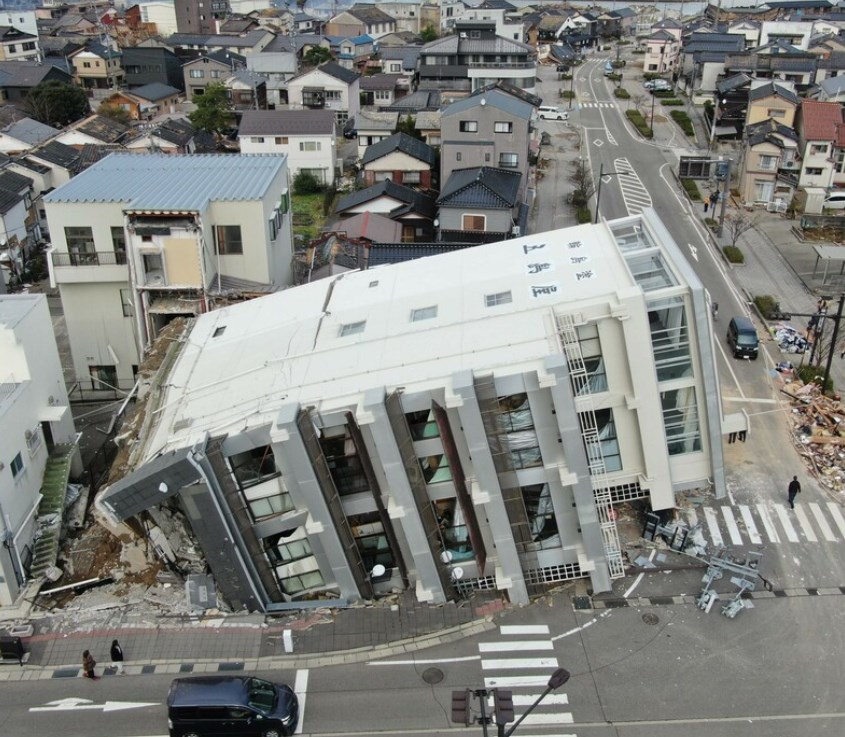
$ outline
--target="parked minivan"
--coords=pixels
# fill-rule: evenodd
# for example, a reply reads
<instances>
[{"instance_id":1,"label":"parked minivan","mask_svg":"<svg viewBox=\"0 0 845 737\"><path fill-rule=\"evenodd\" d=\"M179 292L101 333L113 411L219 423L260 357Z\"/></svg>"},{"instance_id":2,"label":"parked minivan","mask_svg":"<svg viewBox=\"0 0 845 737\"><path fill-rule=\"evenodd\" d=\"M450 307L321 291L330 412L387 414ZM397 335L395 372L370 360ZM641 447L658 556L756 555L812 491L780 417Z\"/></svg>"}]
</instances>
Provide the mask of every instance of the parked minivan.
<instances>
[{"instance_id":1,"label":"parked minivan","mask_svg":"<svg viewBox=\"0 0 845 737\"><path fill-rule=\"evenodd\" d=\"M216 675L175 679L171 685L167 700L169 737L248 737L288 737L294 733L298 722L298 698L288 686L249 676L220 676Z\"/></svg>"},{"instance_id":2,"label":"parked minivan","mask_svg":"<svg viewBox=\"0 0 845 737\"><path fill-rule=\"evenodd\" d=\"M604 68L604 76L614 75L615 71L613 64L609 61L607 61Z\"/></svg>"},{"instance_id":3,"label":"parked minivan","mask_svg":"<svg viewBox=\"0 0 845 737\"><path fill-rule=\"evenodd\" d=\"M825 199L823 205L823 209L841 209L845 208L845 191L841 192L830 193Z\"/></svg>"},{"instance_id":4,"label":"parked minivan","mask_svg":"<svg viewBox=\"0 0 845 737\"><path fill-rule=\"evenodd\" d=\"M736 316L731 319L728 329L726 339L733 353L734 358L748 358L752 360L757 360L759 349L759 340L757 332L753 324L747 317L741 316Z\"/></svg>"},{"instance_id":5,"label":"parked minivan","mask_svg":"<svg viewBox=\"0 0 845 737\"><path fill-rule=\"evenodd\" d=\"M538 113L539 117L543 119L550 119L563 121L568 119L569 116L568 112L564 111L552 106L539 106Z\"/></svg>"}]
</instances>

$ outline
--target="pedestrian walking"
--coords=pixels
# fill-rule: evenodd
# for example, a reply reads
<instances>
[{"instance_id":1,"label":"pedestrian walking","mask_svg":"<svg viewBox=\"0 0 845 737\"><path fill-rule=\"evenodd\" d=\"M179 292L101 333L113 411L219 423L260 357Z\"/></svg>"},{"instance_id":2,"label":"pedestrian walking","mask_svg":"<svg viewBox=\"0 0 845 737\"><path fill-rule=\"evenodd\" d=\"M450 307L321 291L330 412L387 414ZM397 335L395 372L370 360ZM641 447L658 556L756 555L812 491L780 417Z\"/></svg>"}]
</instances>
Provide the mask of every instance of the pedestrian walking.
<instances>
[{"instance_id":1,"label":"pedestrian walking","mask_svg":"<svg viewBox=\"0 0 845 737\"><path fill-rule=\"evenodd\" d=\"M124 654L118 640L114 639L111 645L110 653L112 664L112 666L116 668L116 675L124 675Z\"/></svg>"},{"instance_id":2,"label":"pedestrian walking","mask_svg":"<svg viewBox=\"0 0 845 737\"><path fill-rule=\"evenodd\" d=\"M707 213L710 205L710 198L709 196L705 196L703 203L704 213Z\"/></svg>"},{"instance_id":3,"label":"pedestrian walking","mask_svg":"<svg viewBox=\"0 0 845 737\"><path fill-rule=\"evenodd\" d=\"M93 680L98 680L99 678L95 674L96 661L87 648L83 653L83 657L82 664L84 676Z\"/></svg>"},{"instance_id":4,"label":"pedestrian walking","mask_svg":"<svg viewBox=\"0 0 845 737\"><path fill-rule=\"evenodd\" d=\"M797 476L793 476L793 479L790 483L788 487L788 500L791 508L794 509L794 500L797 495L801 490L801 486L797 478Z\"/></svg>"}]
</instances>

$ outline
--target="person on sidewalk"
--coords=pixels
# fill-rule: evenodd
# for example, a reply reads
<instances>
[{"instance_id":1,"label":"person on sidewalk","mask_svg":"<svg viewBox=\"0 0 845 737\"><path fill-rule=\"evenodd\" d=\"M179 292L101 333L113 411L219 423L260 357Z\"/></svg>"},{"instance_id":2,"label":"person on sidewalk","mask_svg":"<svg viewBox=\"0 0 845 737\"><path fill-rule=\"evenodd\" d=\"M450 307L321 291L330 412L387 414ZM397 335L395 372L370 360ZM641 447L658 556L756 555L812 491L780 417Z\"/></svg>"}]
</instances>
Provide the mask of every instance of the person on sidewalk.
<instances>
[{"instance_id":1,"label":"person on sidewalk","mask_svg":"<svg viewBox=\"0 0 845 737\"><path fill-rule=\"evenodd\" d=\"M115 667L117 675L124 675L124 656L123 651L117 639L114 639L111 645L110 654L113 668Z\"/></svg>"},{"instance_id":2,"label":"person on sidewalk","mask_svg":"<svg viewBox=\"0 0 845 737\"><path fill-rule=\"evenodd\" d=\"M84 677L94 680L100 679L95 674L96 661L91 654L90 651L86 649L83 653L83 658L82 665Z\"/></svg>"},{"instance_id":3,"label":"person on sidewalk","mask_svg":"<svg viewBox=\"0 0 845 737\"><path fill-rule=\"evenodd\" d=\"M788 487L788 500L791 508L794 509L794 502L797 495L801 490L801 486L797 478L797 476L793 476L793 479L790 483Z\"/></svg>"},{"instance_id":4,"label":"person on sidewalk","mask_svg":"<svg viewBox=\"0 0 845 737\"><path fill-rule=\"evenodd\" d=\"M710 205L710 196L705 196L703 202L704 213L707 213Z\"/></svg>"}]
</instances>

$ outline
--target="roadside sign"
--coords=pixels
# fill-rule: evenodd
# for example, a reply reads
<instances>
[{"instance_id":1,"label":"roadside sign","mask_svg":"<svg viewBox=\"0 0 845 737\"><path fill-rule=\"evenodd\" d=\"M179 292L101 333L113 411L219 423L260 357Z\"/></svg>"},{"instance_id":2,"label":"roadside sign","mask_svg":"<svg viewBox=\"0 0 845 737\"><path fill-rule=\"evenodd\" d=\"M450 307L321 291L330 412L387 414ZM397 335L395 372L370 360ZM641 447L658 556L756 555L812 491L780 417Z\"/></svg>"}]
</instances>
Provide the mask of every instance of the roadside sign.
<instances>
[{"instance_id":1,"label":"roadside sign","mask_svg":"<svg viewBox=\"0 0 845 737\"><path fill-rule=\"evenodd\" d=\"M704 156L700 157L694 156L680 156L679 177L683 179L704 180L711 178L711 166L713 162L709 157Z\"/></svg>"}]
</instances>

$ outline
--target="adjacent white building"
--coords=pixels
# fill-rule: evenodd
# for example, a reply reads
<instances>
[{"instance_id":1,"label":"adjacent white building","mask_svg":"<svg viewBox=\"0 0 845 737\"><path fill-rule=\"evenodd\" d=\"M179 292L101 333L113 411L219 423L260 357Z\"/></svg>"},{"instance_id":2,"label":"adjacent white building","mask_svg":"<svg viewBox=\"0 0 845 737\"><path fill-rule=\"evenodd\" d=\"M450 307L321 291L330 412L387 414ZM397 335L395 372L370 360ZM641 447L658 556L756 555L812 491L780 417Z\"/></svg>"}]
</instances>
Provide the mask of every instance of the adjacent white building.
<instances>
[{"instance_id":1,"label":"adjacent white building","mask_svg":"<svg viewBox=\"0 0 845 737\"><path fill-rule=\"evenodd\" d=\"M0 300L0 437L0 575L0 607L12 605L20 594L22 587L31 576L35 545L34 534L37 528L45 469L52 453L65 456L67 470L75 453L76 437L50 314L45 295L1 295Z\"/></svg>"},{"instance_id":2,"label":"adjacent white building","mask_svg":"<svg viewBox=\"0 0 845 737\"><path fill-rule=\"evenodd\" d=\"M142 22L155 24L157 32L160 36L167 37L178 32L175 5L173 0L142 0L138 3Z\"/></svg>"},{"instance_id":3,"label":"adjacent white building","mask_svg":"<svg viewBox=\"0 0 845 737\"><path fill-rule=\"evenodd\" d=\"M167 323L177 316L194 316L235 300L289 286L291 280L292 244L287 158L282 155L210 155L112 154L44 197L52 241L50 264L51 282L60 289L77 378L90 388L130 387L145 349Z\"/></svg>"},{"instance_id":4,"label":"adjacent white building","mask_svg":"<svg viewBox=\"0 0 845 737\"><path fill-rule=\"evenodd\" d=\"M187 335L178 358L158 380L165 392L151 426L136 446L145 449L135 470L105 491L97 504L122 520L177 494L223 595L235 609L273 610L299 606L298 599L320 597L339 604L411 587L419 600L440 602L468 589L500 589L518 604L556 582L589 575L595 592L606 591L624 569L612 505L641 497L657 510L674 507L676 491L715 484L717 493L725 494L721 436L723 426L707 293L656 214L648 210L639 216L532 235L370 270L345 273L201 316Z\"/></svg>"}]
</instances>

